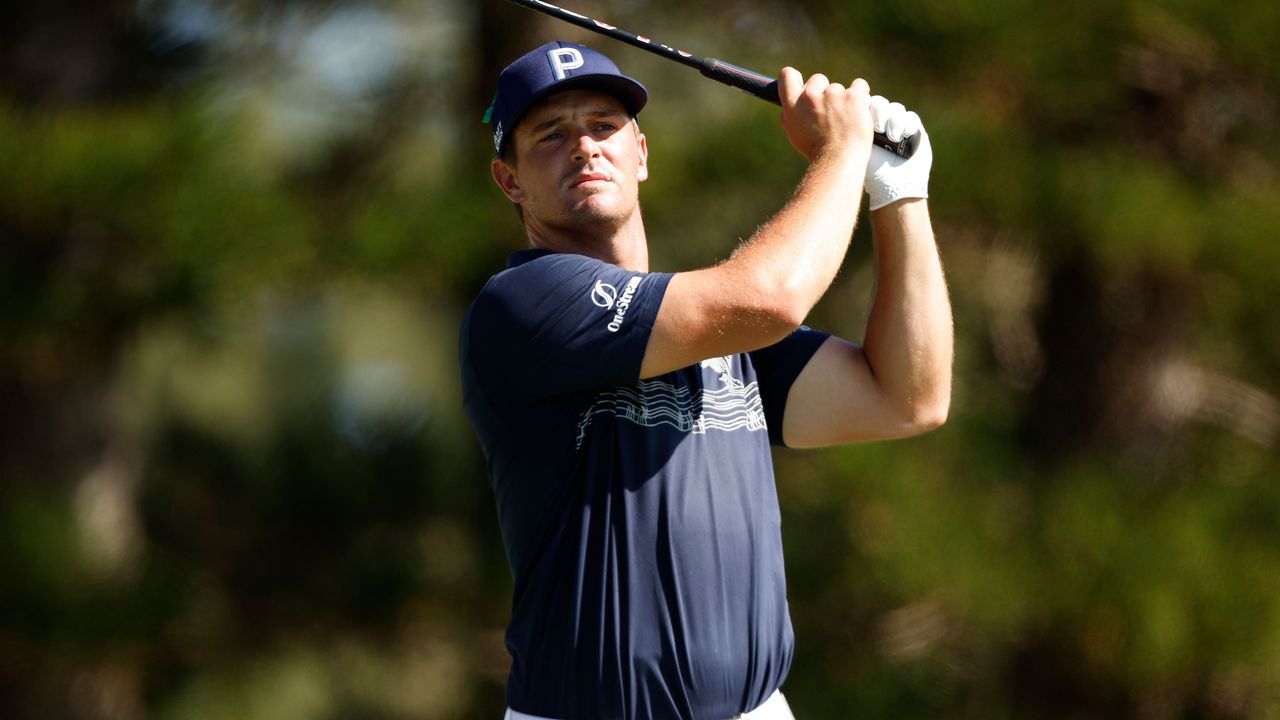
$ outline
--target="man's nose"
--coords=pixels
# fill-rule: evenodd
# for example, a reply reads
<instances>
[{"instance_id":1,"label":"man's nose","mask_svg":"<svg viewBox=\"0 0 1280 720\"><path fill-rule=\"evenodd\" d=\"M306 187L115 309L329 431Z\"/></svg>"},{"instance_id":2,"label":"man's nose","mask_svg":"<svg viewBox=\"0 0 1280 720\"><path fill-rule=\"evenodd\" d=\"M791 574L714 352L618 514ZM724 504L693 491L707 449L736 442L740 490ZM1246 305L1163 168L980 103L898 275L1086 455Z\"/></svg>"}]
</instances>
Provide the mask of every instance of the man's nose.
<instances>
[{"instance_id":1,"label":"man's nose","mask_svg":"<svg viewBox=\"0 0 1280 720\"><path fill-rule=\"evenodd\" d=\"M576 162L580 162L585 161L600 154L599 146L594 137L588 131L579 131L573 149L573 155L572 159Z\"/></svg>"}]
</instances>

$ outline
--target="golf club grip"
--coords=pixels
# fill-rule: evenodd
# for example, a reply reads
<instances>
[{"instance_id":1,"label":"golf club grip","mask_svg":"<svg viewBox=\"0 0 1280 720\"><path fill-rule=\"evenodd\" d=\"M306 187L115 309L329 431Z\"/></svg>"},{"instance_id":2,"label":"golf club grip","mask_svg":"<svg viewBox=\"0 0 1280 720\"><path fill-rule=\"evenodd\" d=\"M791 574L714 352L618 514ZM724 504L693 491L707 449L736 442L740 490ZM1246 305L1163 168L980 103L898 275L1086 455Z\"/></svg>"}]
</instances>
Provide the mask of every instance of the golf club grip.
<instances>
[{"instance_id":1,"label":"golf club grip","mask_svg":"<svg viewBox=\"0 0 1280 720\"><path fill-rule=\"evenodd\" d=\"M714 58L704 58L700 66L700 71L706 77L742 90L774 104L780 104L776 79L755 72ZM904 158L909 158L914 154L919 138L919 133L905 137L895 142L882 133L873 134L873 144Z\"/></svg>"}]
</instances>

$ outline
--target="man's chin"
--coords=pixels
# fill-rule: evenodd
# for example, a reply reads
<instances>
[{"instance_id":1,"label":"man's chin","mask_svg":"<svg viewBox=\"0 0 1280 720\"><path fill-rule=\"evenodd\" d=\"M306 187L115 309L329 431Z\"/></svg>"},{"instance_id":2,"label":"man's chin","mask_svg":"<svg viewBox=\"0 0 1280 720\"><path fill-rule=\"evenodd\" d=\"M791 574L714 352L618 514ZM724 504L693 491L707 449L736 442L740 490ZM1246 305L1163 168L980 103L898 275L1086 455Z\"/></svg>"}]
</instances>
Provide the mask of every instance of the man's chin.
<instances>
[{"instance_id":1,"label":"man's chin","mask_svg":"<svg viewBox=\"0 0 1280 720\"><path fill-rule=\"evenodd\" d=\"M584 224L596 224L618 222L625 218L626 214L617 204L599 196L591 196L572 206L567 214L573 221Z\"/></svg>"}]
</instances>

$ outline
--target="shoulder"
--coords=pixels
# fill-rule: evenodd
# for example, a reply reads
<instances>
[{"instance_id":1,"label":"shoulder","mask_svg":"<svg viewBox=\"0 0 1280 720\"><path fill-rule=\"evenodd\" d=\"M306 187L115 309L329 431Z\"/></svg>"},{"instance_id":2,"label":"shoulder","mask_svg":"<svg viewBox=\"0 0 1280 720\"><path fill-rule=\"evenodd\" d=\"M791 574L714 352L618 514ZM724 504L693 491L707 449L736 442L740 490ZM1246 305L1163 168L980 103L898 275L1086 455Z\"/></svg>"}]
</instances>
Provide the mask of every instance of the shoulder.
<instances>
[{"instance_id":1,"label":"shoulder","mask_svg":"<svg viewBox=\"0 0 1280 720\"><path fill-rule=\"evenodd\" d=\"M615 266L587 256L539 251L525 251L514 256L517 263L492 276L470 305L464 325L478 329L513 324L521 325L546 314L558 315L557 308L562 308L585 299L590 301L592 291Z\"/></svg>"},{"instance_id":2,"label":"shoulder","mask_svg":"<svg viewBox=\"0 0 1280 720\"><path fill-rule=\"evenodd\" d=\"M556 289L580 285L610 266L603 262L586 256L561 253L547 253L508 268L491 277L477 298L478 304L511 298L532 299L542 298Z\"/></svg>"},{"instance_id":3,"label":"shoulder","mask_svg":"<svg viewBox=\"0 0 1280 720\"><path fill-rule=\"evenodd\" d=\"M590 272L612 267L603 261L583 255L567 253L557 253L541 251L529 256L518 264L504 270L491 278L490 284L506 285L517 282L557 281L585 272Z\"/></svg>"}]
</instances>

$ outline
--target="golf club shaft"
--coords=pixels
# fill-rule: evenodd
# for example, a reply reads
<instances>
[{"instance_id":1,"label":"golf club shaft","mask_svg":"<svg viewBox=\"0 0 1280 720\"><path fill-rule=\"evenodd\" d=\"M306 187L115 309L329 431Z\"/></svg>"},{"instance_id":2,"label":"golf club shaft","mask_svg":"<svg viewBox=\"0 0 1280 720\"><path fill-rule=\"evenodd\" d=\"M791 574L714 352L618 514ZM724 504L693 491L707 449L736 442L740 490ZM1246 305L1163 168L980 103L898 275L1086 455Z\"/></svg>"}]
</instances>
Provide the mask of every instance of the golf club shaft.
<instances>
[{"instance_id":1,"label":"golf club shaft","mask_svg":"<svg viewBox=\"0 0 1280 720\"><path fill-rule=\"evenodd\" d=\"M703 58L655 41L650 38L627 32L608 24L540 0L508 0L514 3L648 51L685 65L699 69L704 76L727 85L738 88L774 104L780 104L776 79L714 58ZM906 159L914 153L919 135L909 136L895 142L882 133L874 133L873 143Z\"/></svg>"}]
</instances>

